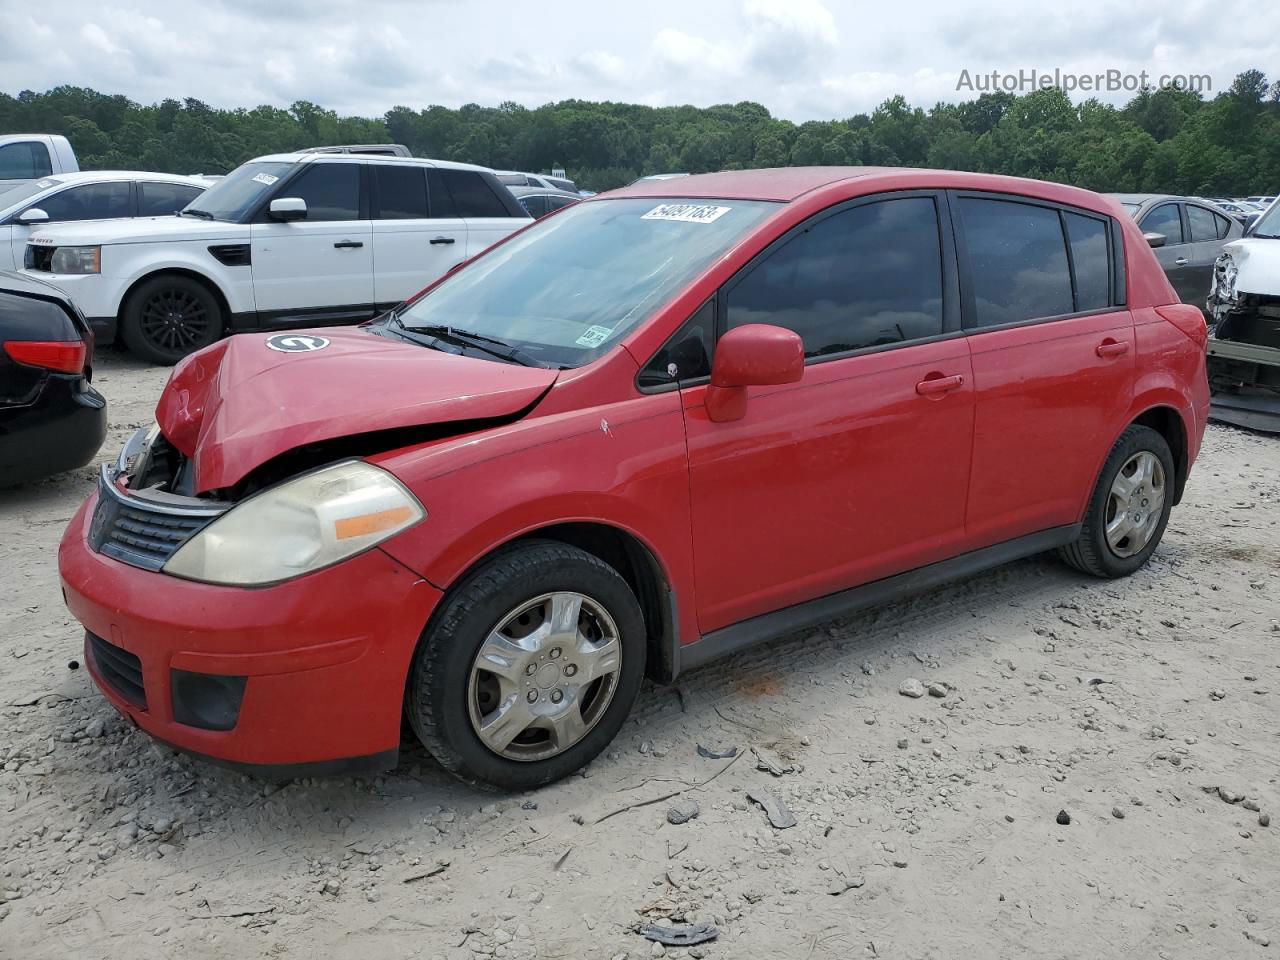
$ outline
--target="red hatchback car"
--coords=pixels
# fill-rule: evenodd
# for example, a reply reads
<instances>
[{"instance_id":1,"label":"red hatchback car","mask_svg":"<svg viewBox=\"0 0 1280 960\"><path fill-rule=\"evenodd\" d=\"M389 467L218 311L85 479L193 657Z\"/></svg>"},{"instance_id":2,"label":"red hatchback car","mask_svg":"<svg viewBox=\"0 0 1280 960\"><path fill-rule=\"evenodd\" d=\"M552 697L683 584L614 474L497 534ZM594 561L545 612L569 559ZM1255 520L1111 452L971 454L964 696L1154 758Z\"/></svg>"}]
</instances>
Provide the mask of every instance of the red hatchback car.
<instances>
[{"instance_id":1,"label":"red hatchback car","mask_svg":"<svg viewBox=\"0 0 1280 960\"><path fill-rule=\"evenodd\" d=\"M1056 547L1067 562L1097 577L1122 577L1143 565L1157 545L1200 446L1208 405L1203 316L1178 300L1136 226L1117 203L1079 188L988 175L870 168L801 168L723 173L634 186L572 206L524 229L381 318L357 328L231 337L177 366L157 408L158 427L133 438L71 522L59 551L67 604L86 629L86 662L107 699L145 731L177 748L237 767L273 773L367 771L395 764L404 714L441 765L468 781L524 789L567 775L599 753L623 725L645 674L661 681L752 644L945 579Z\"/></svg>"}]
</instances>

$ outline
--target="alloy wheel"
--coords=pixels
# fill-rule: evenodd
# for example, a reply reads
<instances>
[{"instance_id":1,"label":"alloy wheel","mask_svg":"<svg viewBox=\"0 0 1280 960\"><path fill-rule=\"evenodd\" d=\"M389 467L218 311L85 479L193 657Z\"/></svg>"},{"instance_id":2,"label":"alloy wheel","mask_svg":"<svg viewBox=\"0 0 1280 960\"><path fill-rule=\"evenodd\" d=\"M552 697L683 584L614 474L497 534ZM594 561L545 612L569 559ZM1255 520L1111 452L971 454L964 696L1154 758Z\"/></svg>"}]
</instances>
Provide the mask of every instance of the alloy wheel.
<instances>
[{"instance_id":1,"label":"alloy wheel","mask_svg":"<svg viewBox=\"0 0 1280 960\"><path fill-rule=\"evenodd\" d=\"M543 594L518 606L502 617L480 646L470 672L467 696L468 710L473 730L488 749L509 760L536 761L560 754L582 740L604 715L618 685L622 651L618 629L603 604L574 591Z\"/></svg>"},{"instance_id":2,"label":"alloy wheel","mask_svg":"<svg viewBox=\"0 0 1280 960\"><path fill-rule=\"evenodd\" d=\"M1165 470L1159 458L1151 451L1138 451L1125 462L1113 481L1107 505L1105 533L1108 546L1117 557L1126 558L1141 552L1150 541L1161 520L1166 493Z\"/></svg>"},{"instance_id":3,"label":"alloy wheel","mask_svg":"<svg viewBox=\"0 0 1280 960\"><path fill-rule=\"evenodd\" d=\"M208 335L211 319L205 306L190 291L174 288L159 290L143 304L139 326L141 332L148 342L159 349L170 352L186 353L203 343Z\"/></svg>"}]
</instances>

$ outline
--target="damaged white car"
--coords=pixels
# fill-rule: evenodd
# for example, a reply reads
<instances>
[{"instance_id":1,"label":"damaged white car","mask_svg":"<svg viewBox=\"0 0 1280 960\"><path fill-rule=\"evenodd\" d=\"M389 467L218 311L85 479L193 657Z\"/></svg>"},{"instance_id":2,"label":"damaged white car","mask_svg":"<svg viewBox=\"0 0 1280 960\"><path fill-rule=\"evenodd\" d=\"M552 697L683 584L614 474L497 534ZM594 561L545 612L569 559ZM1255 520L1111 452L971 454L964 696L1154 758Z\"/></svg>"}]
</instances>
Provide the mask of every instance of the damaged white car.
<instances>
[{"instance_id":1,"label":"damaged white car","mask_svg":"<svg viewBox=\"0 0 1280 960\"><path fill-rule=\"evenodd\" d=\"M1208 372L1213 393L1212 418L1253 429L1280 433L1280 204L1273 203L1245 237L1227 244L1217 260L1207 304L1213 328L1208 345Z\"/></svg>"}]
</instances>

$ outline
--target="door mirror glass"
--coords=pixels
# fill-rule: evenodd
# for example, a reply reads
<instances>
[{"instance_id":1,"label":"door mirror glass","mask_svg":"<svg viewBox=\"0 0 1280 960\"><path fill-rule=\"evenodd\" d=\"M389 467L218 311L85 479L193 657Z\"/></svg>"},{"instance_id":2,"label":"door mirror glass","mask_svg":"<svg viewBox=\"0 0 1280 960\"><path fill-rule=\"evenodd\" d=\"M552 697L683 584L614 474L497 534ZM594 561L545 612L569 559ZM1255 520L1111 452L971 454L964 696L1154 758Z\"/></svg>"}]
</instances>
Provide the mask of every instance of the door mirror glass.
<instances>
[{"instance_id":1,"label":"door mirror glass","mask_svg":"<svg viewBox=\"0 0 1280 960\"><path fill-rule=\"evenodd\" d=\"M15 222L25 225L32 225L43 224L49 222L50 218L46 211L37 207L33 207L22 212L19 216L15 218Z\"/></svg>"},{"instance_id":2,"label":"door mirror glass","mask_svg":"<svg viewBox=\"0 0 1280 960\"><path fill-rule=\"evenodd\" d=\"M1148 232L1143 234L1144 238L1151 248L1158 248L1164 246L1167 241L1166 235L1156 232Z\"/></svg>"},{"instance_id":3,"label":"door mirror glass","mask_svg":"<svg viewBox=\"0 0 1280 960\"><path fill-rule=\"evenodd\" d=\"M307 203L301 198L293 197L278 198L271 201L269 207L269 213L272 219L283 221L301 220L307 218Z\"/></svg>"}]
</instances>

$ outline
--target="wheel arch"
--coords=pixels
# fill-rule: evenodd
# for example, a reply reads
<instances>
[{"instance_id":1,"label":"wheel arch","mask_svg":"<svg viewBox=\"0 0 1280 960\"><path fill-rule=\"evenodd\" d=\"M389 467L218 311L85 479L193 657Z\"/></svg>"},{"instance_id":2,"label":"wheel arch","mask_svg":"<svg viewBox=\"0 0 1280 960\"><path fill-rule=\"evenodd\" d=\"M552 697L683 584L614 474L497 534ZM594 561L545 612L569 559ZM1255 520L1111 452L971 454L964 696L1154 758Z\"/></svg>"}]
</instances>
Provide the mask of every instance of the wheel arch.
<instances>
[{"instance_id":1,"label":"wheel arch","mask_svg":"<svg viewBox=\"0 0 1280 960\"><path fill-rule=\"evenodd\" d=\"M201 284L215 297L223 314L223 327L222 334L225 334L231 315L228 298L217 282L207 275L193 269L177 266L165 266L147 272L132 280L121 297L117 311L117 323L124 324L124 312L133 295L142 284L164 276L179 276Z\"/></svg>"},{"instance_id":2,"label":"wheel arch","mask_svg":"<svg viewBox=\"0 0 1280 960\"><path fill-rule=\"evenodd\" d=\"M495 545L478 556L443 587L446 596L461 584L481 565L496 555L532 541L551 540L581 549L613 567L623 578L639 600L646 626L646 675L655 682L666 683L674 677L676 666L674 652L679 646L676 600L670 577L653 549L632 531L610 523L592 520L570 520L553 522L521 532ZM443 609L443 599L436 609Z\"/></svg>"},{"instance_id":3,"label":"wheel arch","mask_svg":"<svg viewBox=\"0 0 1280 960\"><path fill-rule=\"evenodd\" d=\"M1173 504L1177 504L1181 501L1190 469L1188 442L1188 432L1182 415L1173 407L1165 405L1156 405L1146 409L1131 420L1129 426L1136 425L1146 426L1161 434L1168 444L1173 455L1175 470Z\"/></svg>"}]
</instances>

